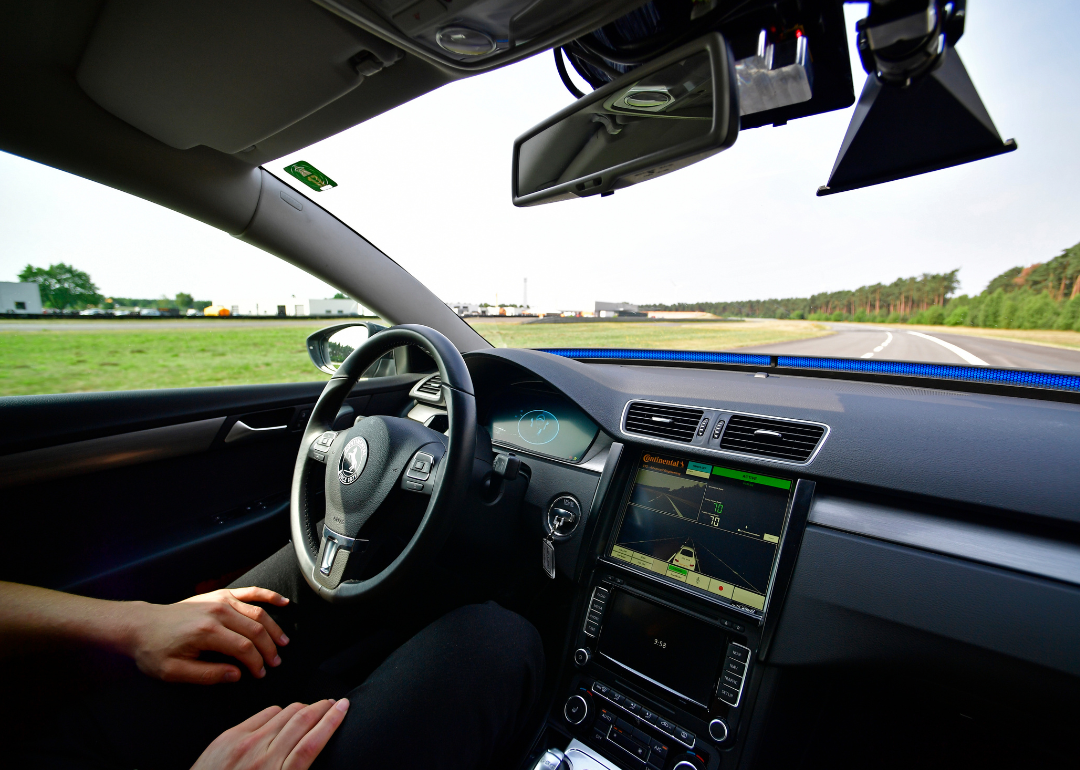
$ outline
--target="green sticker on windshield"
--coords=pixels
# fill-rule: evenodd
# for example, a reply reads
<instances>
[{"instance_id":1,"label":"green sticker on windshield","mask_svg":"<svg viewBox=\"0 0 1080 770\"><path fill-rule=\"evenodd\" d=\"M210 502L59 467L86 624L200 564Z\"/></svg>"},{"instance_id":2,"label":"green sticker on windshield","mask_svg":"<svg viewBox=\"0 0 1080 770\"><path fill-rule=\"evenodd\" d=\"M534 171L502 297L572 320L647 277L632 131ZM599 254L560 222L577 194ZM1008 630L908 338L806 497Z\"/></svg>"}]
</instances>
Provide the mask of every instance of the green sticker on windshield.
<instances>
[{"instance_id":1,"label":"green sticker on windshield","mask_svg":"<svg viewBox=\"0 0 1080 770\"><path fill-rule=\"evenodd\" d=\"M304 161L298 161L285 167L285 171L302 182L313 190L320 191L325 191L337 186L337 183L316 169L310 164Z\"/></svg>"}]
</instances>

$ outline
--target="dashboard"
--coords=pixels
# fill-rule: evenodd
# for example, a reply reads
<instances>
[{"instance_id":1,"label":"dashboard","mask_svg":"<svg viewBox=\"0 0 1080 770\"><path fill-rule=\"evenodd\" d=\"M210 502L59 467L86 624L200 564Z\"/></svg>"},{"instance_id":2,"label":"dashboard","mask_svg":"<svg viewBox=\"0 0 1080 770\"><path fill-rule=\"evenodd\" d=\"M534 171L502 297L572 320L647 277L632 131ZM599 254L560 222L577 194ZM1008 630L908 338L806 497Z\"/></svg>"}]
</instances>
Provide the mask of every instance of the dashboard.
<instances>
[{"instance_id":1,"label":"dashboard","mask_svg":"<svg viewBox=\"0 0 1080 770\"><path fill-rule=\"evenodd\" d=\"M865 693L849 720L904 703L921 710L994 682L990 697L1025 698L1036 722L1074 713L1044 690L1044 670L1075 704L1080 681L1080 581L1080 473L1080 404L1012 396L947 391L902 384L773 375L750 371L581 362L535 351L503 349L466 354L476 388L479 418L498 452L515 452L531 473L523 514L529 521L523 559L541 561L529 543L552 539L554 586L572 593L564 647L548 657L558 676L545 730L527 767L549 748L589 755L592 767L622 770L717 770L722 767L798 766L801 747L786 731L809 713L829 724L831 712L821 695L845 682L900 675L899 683ZM551 531L551 513L574 508L581 514L566 531ZM789 764L761 759L782 750L768 747L793 746ZM942 727L934 751L955 738L955 730ZM783 701L776 701L777 682L789 682ZM908 685L933 670L931 681Z\"/></svg>"}]
</instances>

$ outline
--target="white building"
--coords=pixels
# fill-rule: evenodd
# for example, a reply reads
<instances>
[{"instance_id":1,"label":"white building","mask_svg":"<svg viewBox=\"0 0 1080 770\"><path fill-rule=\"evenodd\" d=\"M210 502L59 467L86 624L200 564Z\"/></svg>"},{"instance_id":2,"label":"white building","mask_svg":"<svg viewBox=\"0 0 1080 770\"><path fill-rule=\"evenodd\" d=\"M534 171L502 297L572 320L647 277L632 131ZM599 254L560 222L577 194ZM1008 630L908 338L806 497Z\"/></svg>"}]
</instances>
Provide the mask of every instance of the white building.
<instances>
[{"instance_id":1,"label":"white building","mask_svg":"<svg viewBox=\"0 0 1080 770\"><path fill-rule=\"evenodd\" d=\"M329 317L372 315L368 310L352 299L300 299L292 296L279 298L267 297L251 300L235 299L212 303L228 308L231 316L251 316L302 317L306 316Z\"/></svg>"},{"instance_id":2,"label":"white building","mask_svg":"<svg viewBox=\"0 0 1080 770\"><path fill-rule=\"evenodd\" d=\"M353 299L309 299L308 304L308 315L321 317L328 316L351 316L372 315Z\"/></svg>"},{"instance_id":3,"label":"white building","mask_svg":"<svg viewBox=\"0 0 1080 770\"><path fill-rule=\"evenodd\" d=\"M42 314L42 304L39 284L30 282L25 283L17 282L0 282L0 313L7 314Z\"/></svg>"}]
</instances>

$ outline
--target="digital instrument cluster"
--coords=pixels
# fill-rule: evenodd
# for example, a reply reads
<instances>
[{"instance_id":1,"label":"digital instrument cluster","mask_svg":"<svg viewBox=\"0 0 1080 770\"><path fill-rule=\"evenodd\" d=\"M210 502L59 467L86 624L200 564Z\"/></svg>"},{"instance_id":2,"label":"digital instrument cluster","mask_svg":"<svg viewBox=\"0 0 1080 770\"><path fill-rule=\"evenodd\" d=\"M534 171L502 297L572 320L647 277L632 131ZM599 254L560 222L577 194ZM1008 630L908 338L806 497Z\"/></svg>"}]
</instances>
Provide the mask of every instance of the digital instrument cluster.
<instances>
[{"instance_id":1,"label":"digital instrument cluster","mask_svg":"<svg viewBox=\"0 0 1080 770\"><path fill-rule=\"evenodd\" d=\"M485 425L494 442L519 448L526 451L574 463L581 461L597 436L598 426L576 405L560 395L543 390L519 386L505 391L496 398Z\"/></svg>"}]
</instances>

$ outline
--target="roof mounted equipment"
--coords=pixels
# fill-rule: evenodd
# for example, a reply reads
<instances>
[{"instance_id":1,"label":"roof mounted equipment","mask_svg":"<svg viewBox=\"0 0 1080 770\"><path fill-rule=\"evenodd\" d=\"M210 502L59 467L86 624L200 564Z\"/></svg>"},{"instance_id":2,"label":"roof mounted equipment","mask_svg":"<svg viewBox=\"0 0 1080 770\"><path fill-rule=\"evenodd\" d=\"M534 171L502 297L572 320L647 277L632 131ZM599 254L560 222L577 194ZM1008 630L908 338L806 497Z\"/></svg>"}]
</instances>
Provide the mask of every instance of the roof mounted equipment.
<instances>
[{"instance_id":1,"label":"roof mounted equipment","mask_svg":"<svg viewBox=\"0 0 1080 770\"><path fill-rule=\"evenodd\" d=\"M954 47L963 32L966 0L873 0L869 16L858 23L857 42L861 60L868 77L827 184L817 189L818 196L858 189L975 161L1016 150L1016 140L1002 141Z\"/></svg>"}]
</instances>

